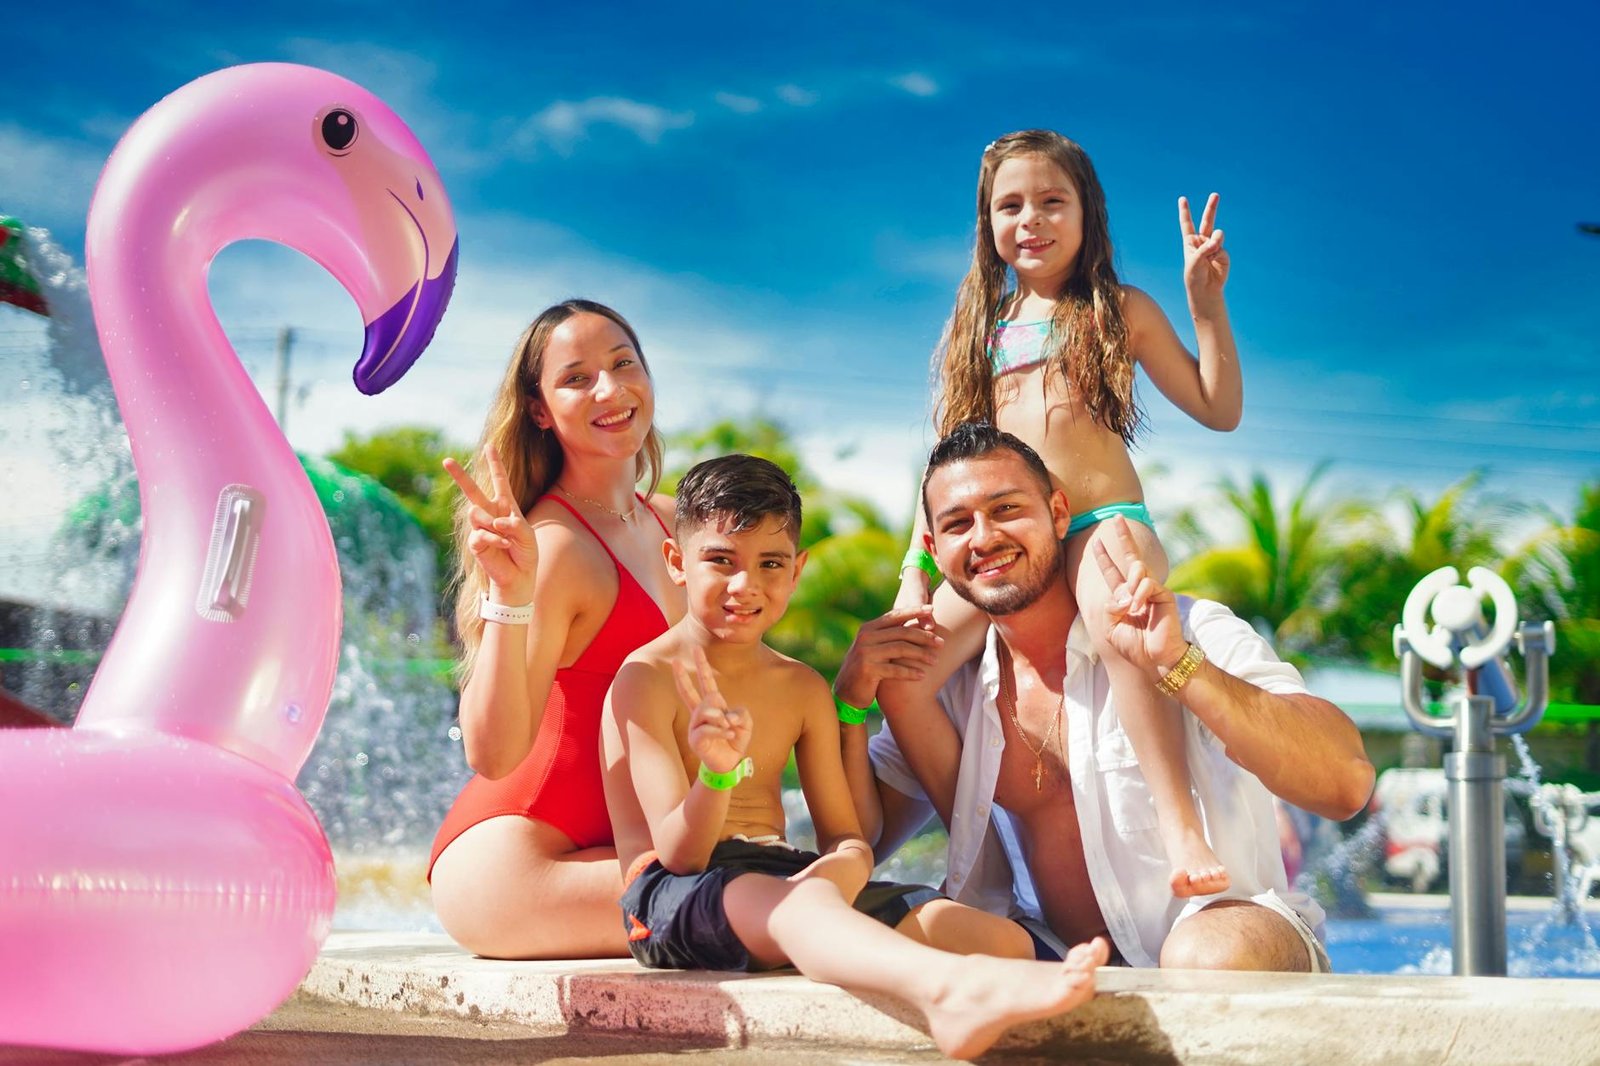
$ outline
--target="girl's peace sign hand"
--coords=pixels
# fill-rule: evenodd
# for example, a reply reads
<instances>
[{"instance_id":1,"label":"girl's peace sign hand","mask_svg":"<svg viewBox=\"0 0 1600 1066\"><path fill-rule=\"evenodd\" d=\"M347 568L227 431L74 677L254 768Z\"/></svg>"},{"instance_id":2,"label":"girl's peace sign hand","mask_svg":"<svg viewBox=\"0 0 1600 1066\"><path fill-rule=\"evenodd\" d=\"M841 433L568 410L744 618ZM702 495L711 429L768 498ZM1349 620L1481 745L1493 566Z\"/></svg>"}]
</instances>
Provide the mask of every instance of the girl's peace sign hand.
<instances>
[{"instance_id":1,"label":"girl's peace sign hand","mask_svg":"<svg viewBox=\"0 0 1600 1066\"><path fill-rule=\"evenodd\" d=\"M532 601L538 558L537 548L532 528L520 510L497 452L492 445L485 445L482 455L489 473L493 497L487 496L455 459L445 458L443 466L460 488L470 505L468 513L471 529L466 543L490 582L495 602L516 606Z\"/></svg>"},{"instance_id":2,"label":"girl's peace sign hand","mask_svg":"<svg viewBox=\"0 0 1600 1066\"><path fill-rule=\"evenodd\" d=\"M1124 517L1118 514L1107 523L1109 536L1096 536L1092 542L1092 549L1103 579L1110 592L1105 608L1107 638L1122 656L1136 665L1171 667L1187 649L1174 594L1148 572Z\"/></svg>"},{"instance_id":3,"label":"girl's peace sign hand","mask_svg":"<svg viewBox=\"0 0 1600 1066\"><path fill-rule=\"evenodd\" d=\"M1214 226L1219 199L1218 193L1211 193L1207 202L1197 231L1187 197L1180 197L1178 201L1180 227L1184 254L1184 282L1193 313L1212 313L1215 303L1220 302L1223 287L1227 279L1230 263L1228 254L1223 247L1224 232Z\"/></svg>"},{"instance_id":4,"label":"girl's peace sign hand","mask_svg":"<svg viewBox=\"0 0 1600 1066\"><path fill-rule=\"evenodd\" d=\"M691 712L687 732L690 748L711 772L729 773L743 760L751 743L753 724L749 713L744 707L730 707L721 694L712 669L703 650L697 646L693 648L694 667L692 674L689 666L679 660L673 661L673 672L679 696Z\"/></svg>"}]
</instances>

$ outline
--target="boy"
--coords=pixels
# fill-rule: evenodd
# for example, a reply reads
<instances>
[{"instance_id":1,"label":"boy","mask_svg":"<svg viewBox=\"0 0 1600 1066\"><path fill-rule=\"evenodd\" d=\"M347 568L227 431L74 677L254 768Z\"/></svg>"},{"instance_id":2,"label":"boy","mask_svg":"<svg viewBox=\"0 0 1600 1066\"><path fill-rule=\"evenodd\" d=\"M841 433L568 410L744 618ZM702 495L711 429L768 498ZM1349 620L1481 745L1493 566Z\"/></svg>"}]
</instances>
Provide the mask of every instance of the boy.
<instances>
[{"instance_id":1,"label":"boy","mask_svg":"<svg viewBox=\"0 0 1600 1066\"><path fill-rule=\"evenodd\" d=\"M862 838L840 756L836 714L827 684L813 670L768 648L761 638L782 617L806 558L796 549L801 517L798 493L784 471L764 460L738 454L698 464L679 483L674 536L664 545L669 573L687 590L688 611L677 625L630 656L613 683L602 719L603 773L618 854L627 872L622 914L635 959L652 967L762 970L791 964L816 980L896 995L922 1010L939 1049L958 1058L981 1054L1011 1024L1064 1012L1093 996L1093 969L1108 958L1104 940L1074 947L1063 965L1032 961L1032 939L1015 923L952 902L922 887L871 883L872 851ZM785 844L780 775L793 751L822 855L799 852Z\"/></svg>"}]
</instances>

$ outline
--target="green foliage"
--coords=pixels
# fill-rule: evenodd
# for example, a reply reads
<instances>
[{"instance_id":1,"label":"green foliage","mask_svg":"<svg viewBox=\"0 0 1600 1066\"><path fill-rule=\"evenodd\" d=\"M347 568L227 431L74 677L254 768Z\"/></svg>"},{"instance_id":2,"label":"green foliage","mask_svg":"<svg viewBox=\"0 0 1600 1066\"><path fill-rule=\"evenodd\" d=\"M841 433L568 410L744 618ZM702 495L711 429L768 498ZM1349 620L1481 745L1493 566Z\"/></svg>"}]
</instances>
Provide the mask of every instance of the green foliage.
<instances>
[{"instance_id":1,"label":"green foliage","mask_svg":"<svg viewBox=\"0 0 1600 1066\"><path fill-rule=\"evenodd\" d=\"M1371 518L1372 508L1358 501L1340 499L1320 504L1312 498L1328 463L1320 464L1290 498L1280 501L1268 479L1258 472L1245 487L1224 478L1218 489L1243 529L1242 542L1201 550L1172 570L1172 588L1224 602L1243 618L1272 632L1280 652L1292 657L1302 656L1321 640L1324 622L1335 604L1337 587L1349 564L1340 549L1339 536ZM1199 526L1192 514L1180 516L1181 527L1192 531Z\"/></svg>"},{"instance_id":2,"label":"green foliage","mask_svg":"<svg viewBox=\"0 0 1600 1066\"><path fill-rule=\"evenodd\" d=\"M1550 661L1552 698L1583 703L1600 703L1600 481L1582 487L1571 525L1555 524L1532 537L1511 559L1506 576L1516 590L1525 617L1542 613L1556 621L1557 651Z\"/></svg>"},{"instance_id":3,"label":"green foliage","mask_svg":"<svg viewBox=\"0 0 1600 1066\"><path fill-rule=\"evenodd\" d=\"M405 510L417 521L435 547L441 589L449 574L453 548L453 516L459 491L441 465L447 455L464 462L469 448L448 441L440 430L410 426L385 430L363 437L347 432L342 446L328 456L337 463L370 476L396 494Z\"/></svg>"}]
</instances>

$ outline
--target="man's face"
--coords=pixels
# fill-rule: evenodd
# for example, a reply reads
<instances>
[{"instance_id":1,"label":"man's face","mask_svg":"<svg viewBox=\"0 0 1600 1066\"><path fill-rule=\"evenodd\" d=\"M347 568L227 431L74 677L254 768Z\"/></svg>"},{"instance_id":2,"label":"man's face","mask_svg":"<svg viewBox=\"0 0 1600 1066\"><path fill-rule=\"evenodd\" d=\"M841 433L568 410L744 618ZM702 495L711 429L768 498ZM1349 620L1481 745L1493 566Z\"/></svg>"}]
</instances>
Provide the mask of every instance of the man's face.
<instances>
[{"instance_id":1,"label":"man's face","mask_svg":"<svg viewBox=\"0 0 1600 1066\"><path fill-rule=\"evenodd\" d=\"M667 565L674 580L686 588L688 612L717 640L732 643L755 643L782 618L805 561L805 553L797 551L794 535L775 517L766 519L759 527L741 532L726 532L714 522L691 530L680 545L676 540L665 541Z\"/></svg>"},{"instance_id":2,"label":"man's face","mask_svg":"<svg viewBox=\"0 0 1600 1066\"><path fill-rule=\"evenodd\" d=\"M931 514L929 546L946 578L958 594L991 616L1009 615L1033 604L1060 578L1065 554L1061 544L1069 519L1064 493L1057 491L1047 496L1033 472L1016 453L1002 449L974 459L953 462L936 470L927 482L926 494Z\"/></svg>"}]
</instances>

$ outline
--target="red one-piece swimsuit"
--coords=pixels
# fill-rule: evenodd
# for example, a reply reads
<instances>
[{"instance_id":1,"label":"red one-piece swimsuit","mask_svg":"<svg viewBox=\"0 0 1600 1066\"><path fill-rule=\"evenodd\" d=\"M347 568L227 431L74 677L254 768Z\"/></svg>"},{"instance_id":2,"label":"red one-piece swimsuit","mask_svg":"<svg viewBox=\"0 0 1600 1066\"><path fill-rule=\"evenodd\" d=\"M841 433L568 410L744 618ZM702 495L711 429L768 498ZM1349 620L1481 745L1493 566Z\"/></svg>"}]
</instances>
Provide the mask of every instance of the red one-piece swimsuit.
<instances>
[{"instance_id":1,"label":"red one-piece swimsuit","mask_svg":"<svg viewBox=\"0 0 1600 1066\"><path fill-rule=\"evenodd\" d=\"M506 777L493 781L476 775L465 786L447 814L435 838L428 867L429 875L441 852L465 830L485 820L502 815L518 815L547 823L562 832L579 848L612 845L613 837L601 781L599 741L601 708L608 688L627 655L667 630L667 621L656 603L582 516L562 499L546 497L563 506L593 535L617 568L618 590L614 605L598 632L573 664L556 672L533 748L518 767ZM658 515L645 502L645 507L669 535Z\"/></svg>"}]
</instances>

